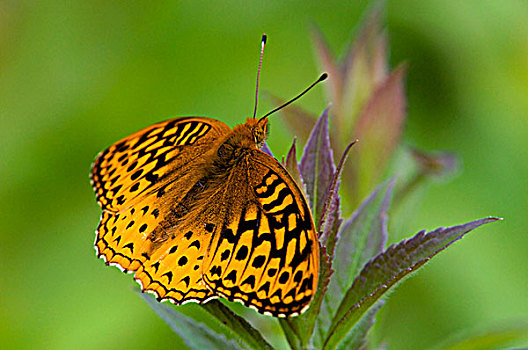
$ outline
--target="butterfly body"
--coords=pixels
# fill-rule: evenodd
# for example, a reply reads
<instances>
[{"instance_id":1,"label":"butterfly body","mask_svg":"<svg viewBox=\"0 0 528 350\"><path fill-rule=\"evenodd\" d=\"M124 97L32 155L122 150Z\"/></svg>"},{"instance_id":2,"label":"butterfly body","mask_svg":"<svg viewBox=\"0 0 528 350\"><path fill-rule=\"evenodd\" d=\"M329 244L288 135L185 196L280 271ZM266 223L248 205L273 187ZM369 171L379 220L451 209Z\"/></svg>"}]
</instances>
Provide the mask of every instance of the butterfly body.
<instances>
[{"instance_id":1,"label":"butterfly body","mask_svg":"<svg viewBox=\"0 0 528 350\"><path fill-rule=\"evenodd\" d=\"M97 232L96 247L98 254L108 263L134 273L143 290L154 292L160 300L167 299L178 305L189 301L203 302L220 296L240 302L262 313L277 316L292 316L300 313L308 306L317 285L319 262L319 245L310 211L299 187L278 161L259 149L264 143L267 133L267 119L248 118L246 123L238 125L232 130L225 124L214 119L201 117L178 118L152 125L116 143L100 154L94 163L91 174L92 183L103 212Z\"/></svg>"}]
</instances>

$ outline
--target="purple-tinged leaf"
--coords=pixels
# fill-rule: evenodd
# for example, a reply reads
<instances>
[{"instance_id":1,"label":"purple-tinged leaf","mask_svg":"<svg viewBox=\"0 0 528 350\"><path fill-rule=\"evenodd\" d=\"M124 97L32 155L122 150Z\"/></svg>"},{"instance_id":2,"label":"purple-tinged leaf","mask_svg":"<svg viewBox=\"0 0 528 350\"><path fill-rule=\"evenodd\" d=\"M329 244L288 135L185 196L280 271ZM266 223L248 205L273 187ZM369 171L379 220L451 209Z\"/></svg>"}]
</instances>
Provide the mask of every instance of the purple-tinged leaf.
<instances>
[{"instance_id":1,"label":"purple-tinged leaf","mask_svg":"<svg viewBox=\"0 0 528 350\"><path fill-rule=\"evenodd\" d=\"M298 165L297 159L296 148L296 140L294 139L286 158L284 165L286 169L295 181L301 190L305 193L304 183L303 182Z\"/></svg>"},{"instance_id":2,"label":"purple-tinged leaf","mask_svg":"<svg viewBox=\"0 0 528 350\"><path fill-rule=\"evenodd\" d=\"M261 152L262 151L267 154L271 156L272 157L274 157L271 150L267 144L266 141L261 148Z\"/></svg>"},{"instance_id":3,"label":"purple-tinged leaf","mask_svg":"<svg viewBox=\"0 0 528 350\"><path fill-rule=\"evenodd\" d=\"M425 175L436 177L443 177L454 174L461 164L455 154L448 152L428 152L414 148L409 149L413 158L420 169L420 172Z\"/></svg>"},{"instance_id":4,"label":"purple-tinged leaf","mask_svg":"<svg viewBox=\"0 0 528 350\"><path fill-rule=\"evenodd\" d=\"M343 220L341 217L340 203L341 201L340 197L337 193L340 184L339 181L336 184L334 195L332 195L328 206L328 213L324 217L325 222L319 226L323 229L319 229L320 235L320 241L323 246L326 246L328 253L331 258L331 262L333 259L334 250L336 241L336 237Z\"/></svg>"},{"instance_id":5,"label":"purple-tinged leaf","mask_svg":"<svg viewBox=\"0 0 528 350\"><path fill-rule=\"evenodd\" d=\"M430 187L434 183L439 182L443 183L452 179L458 172L461 167L461 162L455 154L442 151L429 151L419 150L409 146L400 145L392 157L391 164L387 172L395 175L398 180L398 184L395 189L394 202L391 213L392 219L390 225L390 232L403 234L409 231L413 221L413 216L420 208L422 202ZM392 238L401 239L404 237L396 235Z\"/></svg>"},{"instance_id":6,"label":"purple-tinged leaf","mask_svg":"<svg viewBox=\"0 0 528 350\"><path fill-rule=\"evenodd\" d=\"M185 315L175 309L173 305L158 302L150 295L138 292L145 301L171 328L192 349L222 349L226 348L243 349L272 349L271 345L265 341L261 334L254 328L243 318L235 314L226 306L216 300L211 301L203 305L200 305L199 310L204 310L192 315ZM216 329L223 332L219 333L212 329Z\"/></svg>"},{"instance_id":7,"label":"purple-tinged leaf","mask_svg":"<svg viewBox=\"0 0 528 350\"><path fill-rule=\"evenodd\" d=\"M361 20L359 32L346 53L343 68L343 73L350 79L350 74L360 57L367 60L365 63L368 67L368 71L371 81L375 84L386 79L389 70L387 37L385 29L385 6L384 1L373 2L372 7Z\"/></svg>"},{"instance_id":8,"label":"purple-tinged leaf","mask_svg":"<svg viewBox=\"0 0 528 350\"><path fill-rule=\"evenodd\" d=\"M325 349L334 349L343 339L369 309L391 288L404 278L418 269L432 258L469 232L484 224L499 220L499 218L490 217L465 224L446 228L439 228L426 234L425 231L421 231L412 238L391 246L386 250L372 259L366 264L349 289L337 311L324 346Z\"/></svg>"},{"instance_id":9,"label":"purple-tinged leaf","mask_svg":"<svg viewBox=\"0 0 528 350\"><path fill-rule=\"evenodd\" d=\"M317 117L309 112L296 105L290 105L280 110L280 111L284 116L284 118L280 118L285 122L287 126L297 138L301 144L305 144L316 122ZM280 98L273 95L268 95L270 99L273 103L277 105L281 105L286 101Z\"/></svg>"},{"instance_id":10,"label":"purple-tinged leaf","mask_svg":"<svg viewBox=\"0 0 528 350\"><path fill-rule=\"evenodd\" d=\"M341 219L340 202L341 200L338 193L339 187L339 179L350 148L354 145L355 141L350 143L341 157L330 186L323 209L323 216L320 221L318 231L322 232L319 240L326 249L328 256L328 260L321 264L325 270L331 271L336 236L343 219ZM325 305L326 295L326 286L333 281L331 280L325 282L324 288L322 291L323 295L320 296L318 309L315 308L311 311L317 314L314 331L311 340L312 344L315 348L319 348L322 344L321 340L325 340L325 333L328 329L332 320L333 313L329 313L327 305Z\"/></svg>"},{"instance_id":11,"label":"purple-tinged leaf","mask_svg":"<svg viewBox=\"0 0 528 350\"><path fill-rule=\"evenodd\" d=\"M331 325L333 317L347 290L351 285L361 266L383 250L387 237L387 212L393 189L394 181L388 181L381 185L363 202L350 219L346 220L342 226L337 237L337 243L333 257L332 265L335 272L330 282L322 304L320 314L314 335L320 338L313 340L316 347L321 348Z\"/></svg>"},{"instance_id":12,"label":"purple-tinged leaf","mask_svg":"<svg viewBox=\"0 0 528 350\"><path fill-rule=\"evenodd\" d=\"M358 34L347 52L344 64L342 69L343 73L343 89L342 104L336 108L338 114L339 126L346 130L351 130L357 119L360 112L378 86L382 81L386 80L388 73L387 37L384 29L385 23L383 2L377 2L362 20L359 26Z\"/></svg>"},{"instance_id":13,"label":"purple-tinged leaf","mask_svg":"<svg viewBox=\"0 0 528 350\"><path fill-rule=\"evenodd\" d=\"M357 151L354 155L353 168L351 172L356 190L357 197L355 201L367 195L385 172L389 159L399 142L401 137L404 122L406 101L403 82L406 70L401 66L393 72L387 80L382 83L372 96L360 115L356 126L355 135L360 140Z\"/></svg>"},{"instance_id":14,"label":"purple-tinged leaf","mask_svg":"<svg viewBox=\"0 0 528 350\"><path fill-rule=\"evenodd\" d=\"M343 96L343 80L344 76L341 68L336 60L334 55L322 33L318 27L314 26L312 29L312 38L314 45L316 55L318 59L320 69L323 71L328 72L329 76L328 82L324 85L329 99L331 101L337 106L341 106L342 102L341 100Z\"/></svg>"},{"instance_id":15,"label":"purple-tinged leaf","mask_svg":"<svg viewBox=\"0 0 528 350\"><path fill-rule=\"evenodd\" d=\"M319 223L318 231L321 232L320 241L322 245L326 247L331 261L333 258L335 240L339 227L342 221L340 217L340 197L338 193L341 174L350 149L357 141L356 139L347 146L339 162L330 186L327 193Z\"/></svg>"},{"instance_id":16,"label":"purple-tinged leaf","mask_svg":"<svg viewBox=\"0 0 528 350\"><path fill-rule=\"evenodd\" d=\"M335 165L333 159L333 153L330 144L328 129L328 107L323 113L315 125L305 146L300 164L301 176L306 187L306 191L316 226L317 228L322 212L323 206L335 172Z\"/></svg>"},{"instance_id":17,"label":"purple-tinged leaf","mask_svg":"<svg viewBox=\"0 0 528 350\"><path fill-rule=\"evenodd\" d=\"M377 313L380 310L384 303L384 301L380 300L372 307L366 313L350 331L344 340L339 344L338 349L341 350L354 350L367 349L367 334L374 324Z\"/></svg>"},{"instance_id":18,"label":"purple-tinged leaf","mask_svg":"<svg viewBox=\"0 0 528 350\"><path fill-rule=\"evenodd\" d=\"M312 160L308 157L304 158L305 162L305 170L322 168L316 164L320 157L328 157L332 162L326 164L326 168L331 167L332 173L329 183L326 179L326 193L324 193L325 201L322 203L321 214L317 217L319 222L318 231L323 233L324 239L322 236L323 247L320 251L320 268L318 285L316 293L307 312L299 317L289 320L283 320L285 333L300 335L300 342L304 348L311 337L315 327L315 323L319 316L321 304L328 285L330 281L330 277L333 272L331 268L332 263L333 245L338 230L341 223L339 208L340 200L338 195L339 179L343 165L354 142L349 145L343 155L336 171L332 158L332 152L329 146L328 133L328 119L326 111L325 111L315 127L305 149L305 155L312 153ZM313 174L313 178L320 186L322 175L327 177L330 172L324 169L321 173L314 172L308 174ZM319 148L319 151L314 144L326 143L328 145ZM331 242L330 247L325 244L328 238ZM326 216L326 224L324 219L320 215Z\"/></svg>"},{"instance_id":19,"label":"purple-tinged leaf","mask_svg":"<svg viewBox=\"0 0 528 350\"><path fill-rule=\"evenodd\" d=\"M307 311L299 316L290 318L285 318L278 320L288 338L290 345L292 344L288 335L296 335L302 349L307 348L315 328L316 321L319 316L319 312L321 304L333 271L331 268L331 263L325 247L320 247L320 264L318 284L316 292Z\"/></svg>"}]
</instances>

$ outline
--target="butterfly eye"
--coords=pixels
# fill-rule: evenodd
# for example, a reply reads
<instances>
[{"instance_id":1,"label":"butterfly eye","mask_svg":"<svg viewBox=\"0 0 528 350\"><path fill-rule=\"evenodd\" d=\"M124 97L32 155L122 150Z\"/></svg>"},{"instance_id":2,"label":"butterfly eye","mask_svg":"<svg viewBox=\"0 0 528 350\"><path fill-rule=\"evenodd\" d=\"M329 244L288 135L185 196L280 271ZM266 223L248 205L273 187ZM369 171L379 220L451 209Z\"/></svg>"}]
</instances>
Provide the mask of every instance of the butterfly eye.
<instances>
[{"instance_id":1,"label":"butterfly eye","mask_svg":"<svg viewBox=\"0 0 528 350\"><path fill-rule=\"evenodd\" d=\"M256 129L258 130L255 130L253 135L255 144L256 144L257 148L261 148L264 143L266 134L265 134L264 130L260 129Z\"/></svg>"}]
</instances>

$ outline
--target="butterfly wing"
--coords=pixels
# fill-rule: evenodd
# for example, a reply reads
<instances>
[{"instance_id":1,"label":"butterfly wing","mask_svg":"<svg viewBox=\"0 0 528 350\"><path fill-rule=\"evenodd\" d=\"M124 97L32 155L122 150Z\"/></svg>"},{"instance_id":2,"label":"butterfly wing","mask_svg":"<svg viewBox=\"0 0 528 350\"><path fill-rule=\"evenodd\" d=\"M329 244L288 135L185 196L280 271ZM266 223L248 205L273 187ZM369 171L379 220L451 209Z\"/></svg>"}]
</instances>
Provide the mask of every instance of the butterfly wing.
<instances>
[{"instance_id":1,"label":"butterfly wing","mask_svg":"<svg viewBox=\"0 0 528 350\"><path fill-rule=\"evenodd\" d=\"M227 125L215 119L200 117L177 118L154 124L131 135L117 142L98 155L92 167L91 176L92 185L96 193L97 199L103 210L117 212L138 202L144 197L157 191L165 186L181 173L185 167L201 157L211 148L211 144L231 131Z\"/></svg>"},{"instance_id":2,"label":"butterfly wing","mask_svg":"<svg viewBox=\"0 0 528 350\"><path fill-rule=\"evenodd\" d=\"M233 178L241 180L227 183L227 193L238 193L244 200L234 197L226 200L231 203L232 211L227 213L211 243L204 262L203 278L210 289L230 300L237 300L261 313L277 316L292 316L300 313L307 307L315 292L318 277L319 263L319 243L308 205L299 188L287 171L272 157L258 150L253 150L246 160L233 170Z\"/></svg>"},{"instance_id":3,"label":"butterfly wing","mask_svg":"<svg viewBox=\"0 0 528 350\"><path fill-rule=\"evenodd\" d=\"M210 118L191 117L174 119L152 125L127 137L111 146L99 155L93 165L91 175L92 184L103 212L96 234L95 246L99 256L104 258L107 264L115 265L128 272L135 271L135 277L145 290L155 292L159 298L167 298L177 304L190 300L203 301L213 296L202 281L200 268L208 243L201 242L200 228L178 225L177 218L187 210L179 205L200 178L204 160L213 149L213 145L227 135L231 130L226 124Z\"/></svg>"}]
</instances>

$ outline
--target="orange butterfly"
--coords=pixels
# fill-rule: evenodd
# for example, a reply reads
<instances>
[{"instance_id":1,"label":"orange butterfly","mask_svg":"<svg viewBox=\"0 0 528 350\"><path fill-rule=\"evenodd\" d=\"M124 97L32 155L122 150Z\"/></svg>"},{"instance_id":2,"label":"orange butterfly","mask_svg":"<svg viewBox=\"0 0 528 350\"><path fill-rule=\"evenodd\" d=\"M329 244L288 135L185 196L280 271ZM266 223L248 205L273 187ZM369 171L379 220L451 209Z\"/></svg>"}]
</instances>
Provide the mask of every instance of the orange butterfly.
<instances>
[{"instance_id":1,"label":"orange butterfly","mask_svg":"<svg viewBox=\"0 0 528 350\"><path fill-rule=\"evenodd\" d=\"M127 272L132 272L144 291L154 292L160 301L167 299L177 305L192 301L202 303L219 296L244 303L261 313L276 316L294 316L307 308L316 290L319 267L319 243L310 210L299 186L277 160L260 150L266 139L268 116L286 104L259 118L248 118L245 124L237 125L232 131L224 122L204 117L182 117L154 124L123 139L99 154L92 167L91 182L103 211L97 231L95 246L99 257ZM318 82L327 78L323 76L288 104L300 97Z\"/></svg>"}]
</instances>

